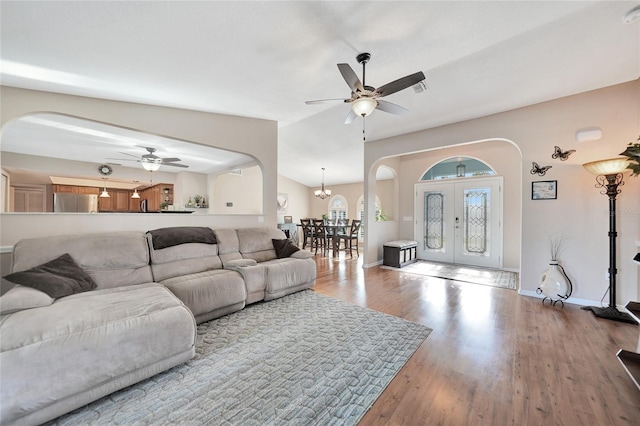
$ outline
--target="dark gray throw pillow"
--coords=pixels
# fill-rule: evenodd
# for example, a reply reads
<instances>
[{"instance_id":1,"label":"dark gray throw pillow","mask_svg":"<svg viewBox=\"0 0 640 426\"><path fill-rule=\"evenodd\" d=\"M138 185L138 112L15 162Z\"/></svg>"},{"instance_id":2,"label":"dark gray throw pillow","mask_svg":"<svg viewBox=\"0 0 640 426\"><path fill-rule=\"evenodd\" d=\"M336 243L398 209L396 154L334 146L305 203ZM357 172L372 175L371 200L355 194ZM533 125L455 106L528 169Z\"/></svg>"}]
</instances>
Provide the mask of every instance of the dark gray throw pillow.
<instances>
[{"instance_id":1,"label":"dark gray throw pillow","mask_svg":"<svg viewBox=\"0 0 640 426\"><path fill-rule=\"evenodd\" d=\"M271 239L275 250L277 258L283 258L290 257L294 253L301 250L293 244L291 240L287 239Z\"/></svg>"},{"instance_id":2,"label":"dark gray throw pillow","mask_svg":"<svg viewBox=\"0 0 640 426\"><path fill-rule=\"evenodd\" d=\"M16 272L8 275L3 278L14 283L33 288L41 291L53 298L58 298L95 289L97 284L94 281L73 259L67 252L65 254L55 259L43 264L24 271Z\"/></svg>"}]
</instances>

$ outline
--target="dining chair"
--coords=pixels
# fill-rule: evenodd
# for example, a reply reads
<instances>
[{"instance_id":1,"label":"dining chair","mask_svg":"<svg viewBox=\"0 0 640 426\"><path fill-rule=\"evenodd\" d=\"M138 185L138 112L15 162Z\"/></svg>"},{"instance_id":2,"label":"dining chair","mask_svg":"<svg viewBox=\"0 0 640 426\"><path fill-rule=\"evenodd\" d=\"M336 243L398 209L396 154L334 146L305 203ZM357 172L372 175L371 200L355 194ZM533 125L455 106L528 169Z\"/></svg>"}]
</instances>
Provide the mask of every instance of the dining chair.
<instances>
[{"instance_id":1,"label":"dining chair","mask_svg":"<svg viewBox=\"0 0 640 426\"><path fill-rule=\"evenodd\" d=\"M302 229L302 236L303 240L302 249L305 249L308 242L310 249L314 248L313 247L313 230L312 219L302 219L301 217L300 222Z\"/></svg>"},{"instance_id":2,"label":"dining chair","mask_svg":"<svg viewBox=\"0 0 640 426\"><path fill-rule=\"evenodd\" d=\"M348 234L338 235L339 240L344 242L344 246L346 251L348 244L349 254L352 258L352 249L354 246L354 241L357 254L359 256L358 242L360 226L361 226L361 221L355 219L351 221L351 226Z\"/></svg>"},{"instance_id":3,"label":"dining chair","mask_svg":"<svg viewBox=\"0 0 640 426\"><path fill-rule=\"evenodd\" d=\"M315 248L315 254L317 254L319 248L321 248L322 254L325 255L328 249L326 229L325 228L325 221L322 219L313 219L313 244Z\"/></svg>"}]
</instances>

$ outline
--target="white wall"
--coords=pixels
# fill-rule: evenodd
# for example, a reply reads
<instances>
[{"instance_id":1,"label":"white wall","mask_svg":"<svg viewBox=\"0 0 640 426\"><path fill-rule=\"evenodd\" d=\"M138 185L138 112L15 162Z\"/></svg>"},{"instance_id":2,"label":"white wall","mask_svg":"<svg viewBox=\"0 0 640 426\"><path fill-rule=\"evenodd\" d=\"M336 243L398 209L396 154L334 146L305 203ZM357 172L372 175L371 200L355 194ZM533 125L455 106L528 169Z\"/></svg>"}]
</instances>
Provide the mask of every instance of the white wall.
<instances>
[{"instance_id":1,"label":"white wall","mask_svg":"<svg viewBox=\"0 0 640 426\"><path fill-rule=\"evenodd\" d=\"M1 123L2 127L15 118L39 112L59 113L124 127L144 132L248 154L262 166L263 181L262 193L263 199L262 215L238 216L210 215L205 218L207 226L276 226L277 154L277 123L273 121L153 106L28 90L2 86L0 92ZM121 217L115 214L98 215L82 219L75 216L51 214L44 215L2 214L0 218L1 233L0 246L10 246L23 237L74 232L78 233L120 229L151 229L161 224L200 224L204 216L172 214L163 218L155 217L165 215L146 215L142 218L133 218L131 214Z\"/></svg>"},{"instance_id":2,"label":"white wall","mask_svg":"<svg viewBox=\"0 0 640 426\"><path fill-rule=\"evenodd\" d=\"M521 293L533 295L540 276L547 266L549 257L546 241L549 234L562 231L569 236L567 248L560 258L574 284L573 302L599 303L607 288L606 272L608 268L608 201L595 187L595 178L581 166L586 162L618 156L629 142L636 140L640 131L640 80L631 82L485 117L377 141L370 141L365 144L365 186L368 197L368 221L372 218L371 198L375 187L375 168L381 159L484 140L504 139L513 142L521 152L520 176L521 186L521 199L511 201L519 204L522 214L520 256ZM618 303L623 305L630 300L638 300L639 291L638 266L630 260L637 251L636 241L640 240L640 179L627 176L618 199ZM531 182L536 180L558 180L558 199L554 201L531 201ZM388 235L380 236L371 228L365 238L365 265L372 265L380 260L379 249ZM603 132L602 140L579 143L575 141L576 130L594 126L600 127ZM566 161L554 160L550 157L556 145L565 150L574 149L578 150ZM544 177L534 176L529 173L532 161L553 167ZM400 216L413 216L405 200L401 206ZM414 182L401 174L401 188ZM404 224L397 236L406 232Z\"/></svg>"},{"instance_id":3,"label":"white wall","mask_svg":"<svg viewBox=\"0 0 640 426\"><path fill-rule=\"evenodd\" d=\"M292 216L292 223L300 223L300 218L305 218L310 217L309 202L310 204L311 193L310 188L279 174L278 179L278 193L287 194L288 200L287 212L278 212L278 223L284 223L284 215Z\"/></svg>"},{"instance_id":4,"label":"white wall","mask_svg":"<svg viewBox=\"0 0 640 426\"><path fill-rule=\"evenodd\" d=\"M211 189L209 196L212 201L211 208L212 213L219 214L261 214L263 202L262 195L262 173L259 166L243 168L242 175L235 175L227 173L219 174L212 179ZM231 202L231 206L226 205Z\"/></svg>"}]
</instances>

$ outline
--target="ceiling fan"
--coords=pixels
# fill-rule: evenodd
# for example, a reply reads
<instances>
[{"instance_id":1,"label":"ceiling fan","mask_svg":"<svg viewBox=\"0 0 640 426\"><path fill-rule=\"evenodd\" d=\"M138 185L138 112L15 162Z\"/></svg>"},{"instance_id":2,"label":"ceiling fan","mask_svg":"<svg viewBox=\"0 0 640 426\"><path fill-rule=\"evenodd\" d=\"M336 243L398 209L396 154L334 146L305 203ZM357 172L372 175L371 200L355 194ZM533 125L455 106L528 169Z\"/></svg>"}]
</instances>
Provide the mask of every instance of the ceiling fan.
<instances>
[{"instance_id":1,"label":"ceiling fan","mask_svg":"<svg viewBox=\"0 0 640 426\"><path fill-rule=\"evenodd\" d=\"M358 116L365 117L369 115L376 109L389 113L400 115L406 114L409 111L400 106L384 100L380 99L381 98L415 85L425 80L425 75L421 71L401 78L376 88L366 85L365 81L366 75L365 70L366 64L372 56L368 53L359 53L356 58L357 62L362 64L362 83L349 64L343 63L337 64L339 70L347 84L351 90L351 97L346 99L329 99L306 101L305 103L309 105L337 101L351 104L351 109L345 120L345 124L350 124Z\"/></svg>"},{"instance_id":2,"label":"ceiling fan","mask_svg":"<svg viewBox=\"0 0 640 426\"><path fill-rule=\"evenodd\" d=\"M131 159L108 158L113 160L128 161L135 161L140 162L144 169L150 171L157 171L160 166L168 166L184 168L188 168L190 166L182 164L178 164L177 162L182 160L179 158L162 158L154 154L157 150L151 147L141 147L147 150L148 154L143 154L140 158L135 160ZM137 156L123 152L119 152L120 154L127 155L132 157L139 158Z\"/></svg>"}]
</instances>

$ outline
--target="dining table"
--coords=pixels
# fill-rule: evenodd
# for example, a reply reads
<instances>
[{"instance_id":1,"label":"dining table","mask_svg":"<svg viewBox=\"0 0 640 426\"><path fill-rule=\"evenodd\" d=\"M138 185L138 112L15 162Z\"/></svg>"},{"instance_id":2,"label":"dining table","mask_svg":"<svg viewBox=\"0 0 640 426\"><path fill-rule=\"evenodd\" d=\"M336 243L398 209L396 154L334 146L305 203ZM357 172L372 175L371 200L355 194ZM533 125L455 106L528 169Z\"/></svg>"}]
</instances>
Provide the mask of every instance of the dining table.
<instances>
[{"instance_id":1,"label":"dining table","mask_svg":"<svg viewBox=\"0 0 640 426\"><path fill-rule=\"evenodd\" d=\"M337 255L339 247L339 236L346 234L348 226L347 224L324 224L325 231L325 235L327 235L327 239L331 239L332 243L332 248L334 255Z\"/></svg>"},{"instance_id":2,"label":"dining table","mask_svg":"<svg viewBox=\"0 0 640 426\"><path fill-rule=\"evenodd\" d=\"M333 253L337 253L339 245L339 236L341 233L346 233L349 226L348 224L334 224L324 224L325 234L328 237L326 238L331 240L332 244L332 249ZM313 225L310 225L310 230L313 236L315 233L315 229ZM304 232L302 229L299 233L304 239ZM304 227L300 224L297 224L298 227Z\"/></svg>"}]
</instances>

